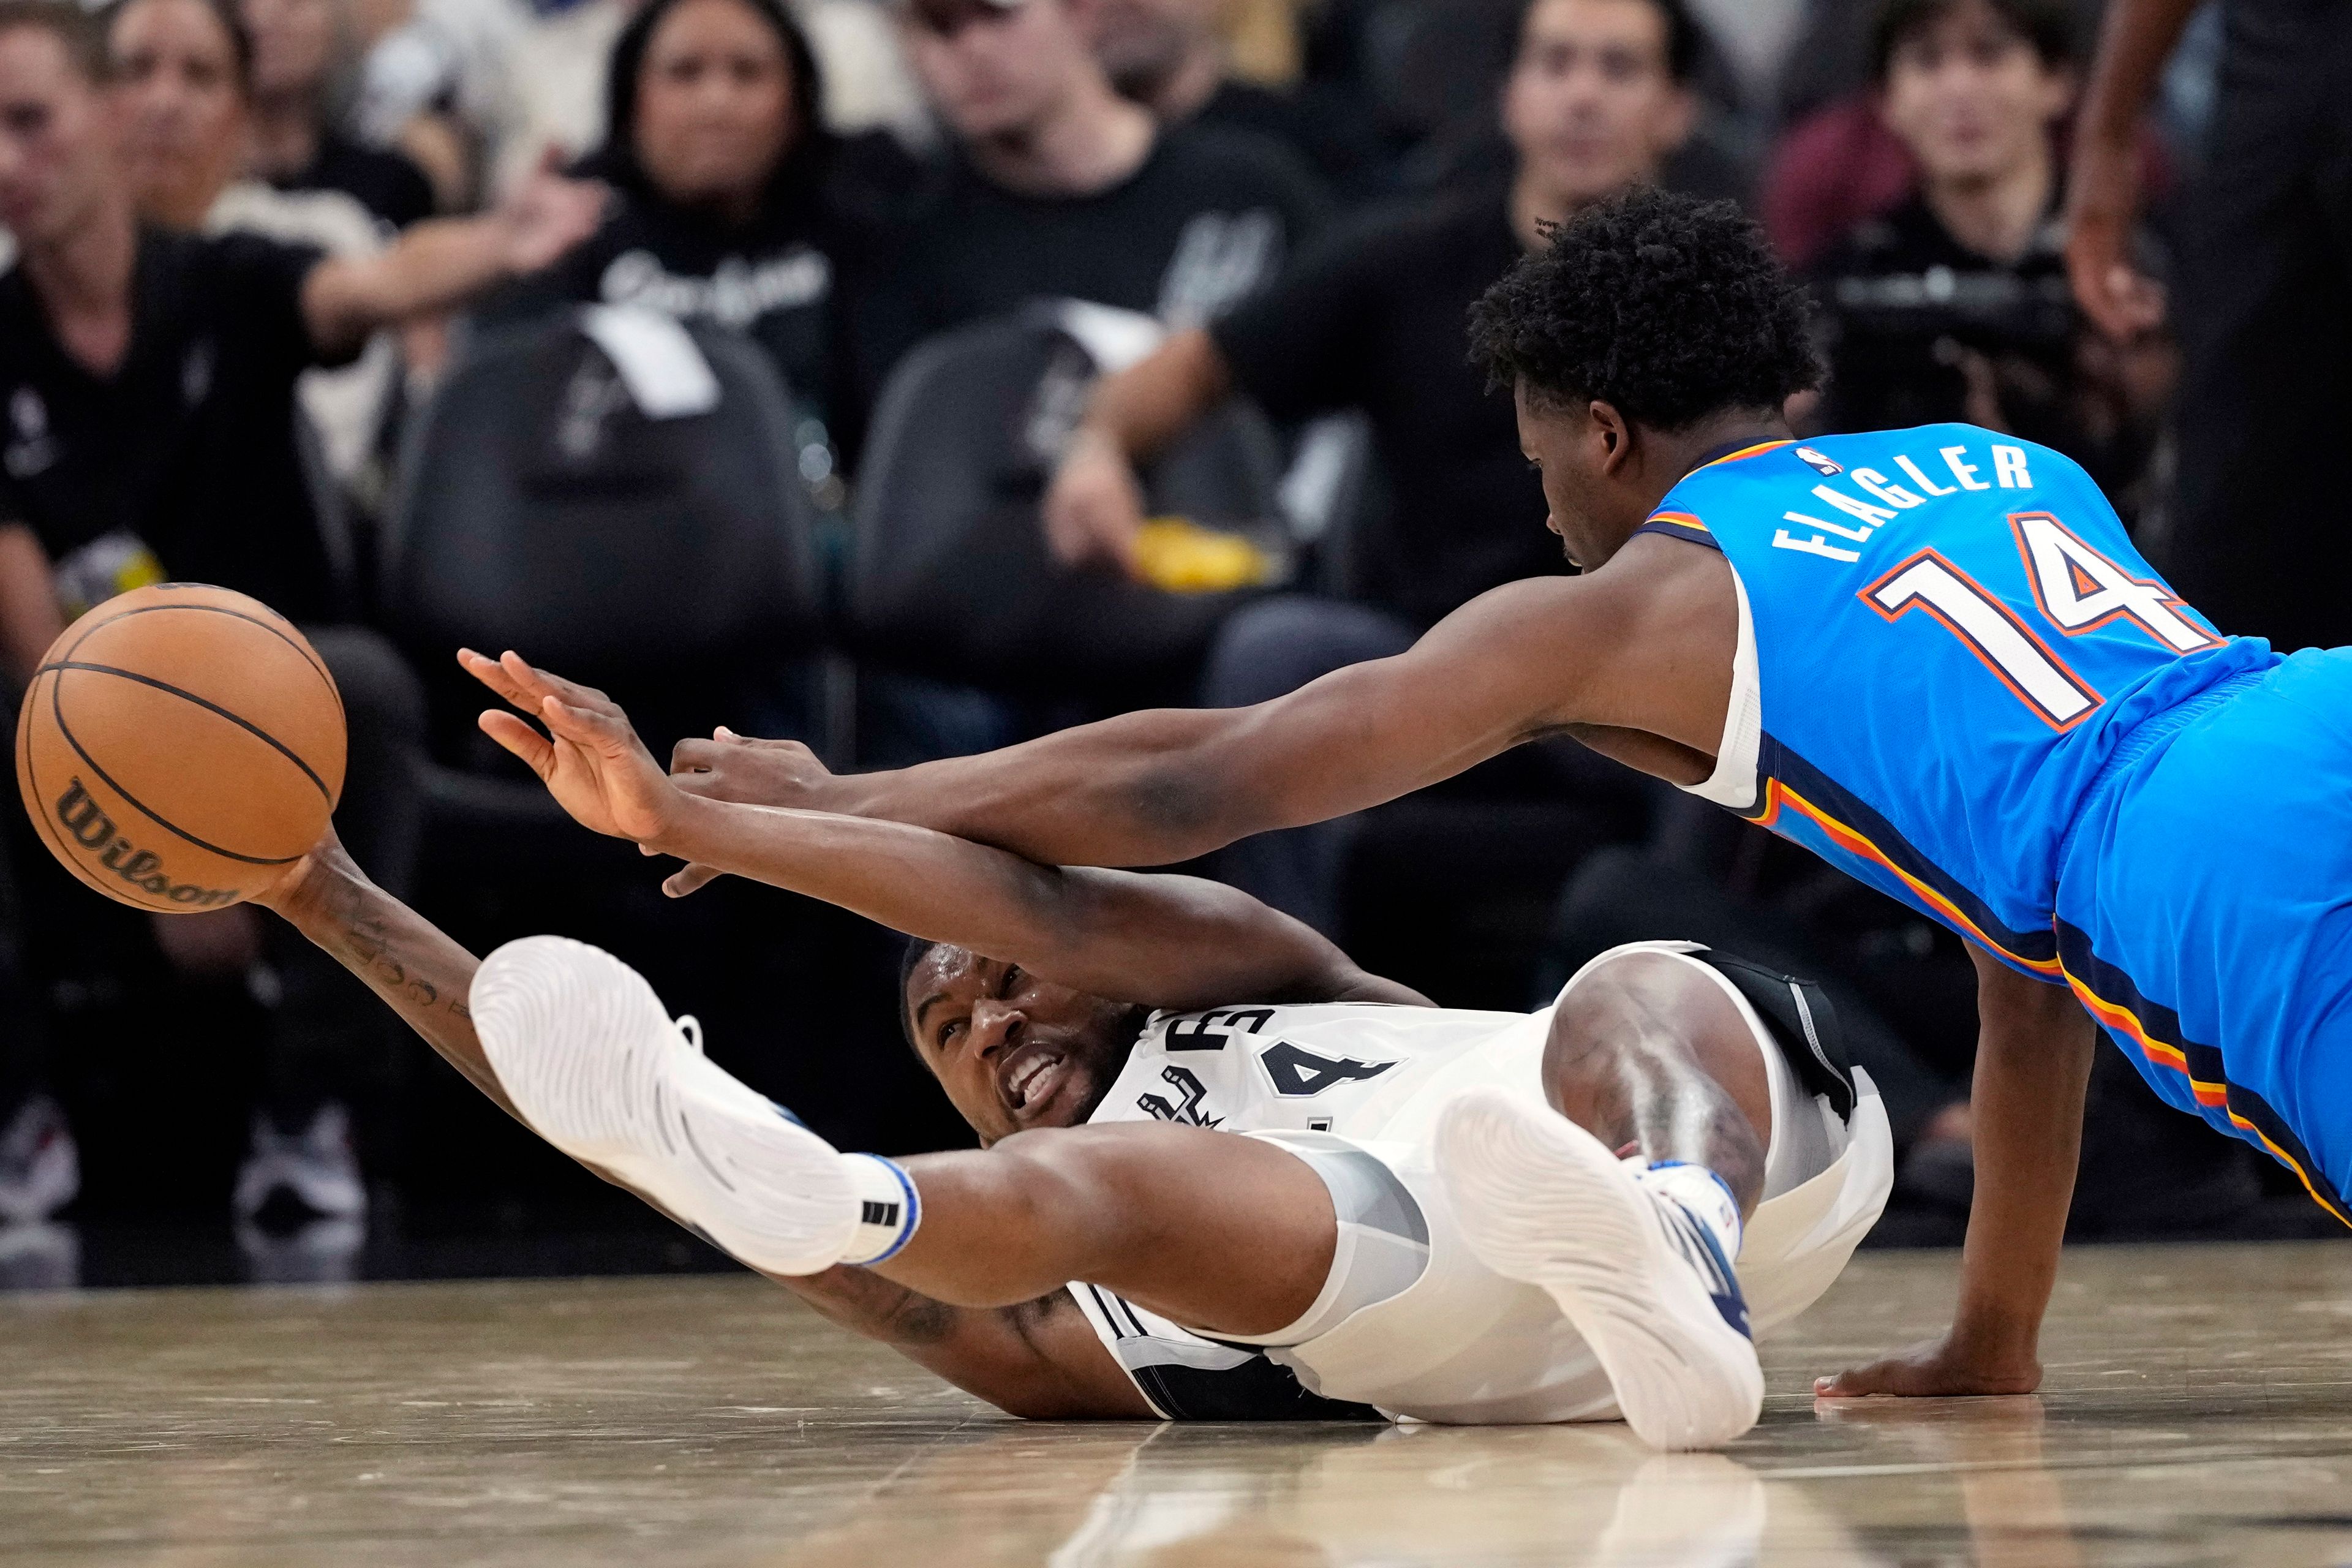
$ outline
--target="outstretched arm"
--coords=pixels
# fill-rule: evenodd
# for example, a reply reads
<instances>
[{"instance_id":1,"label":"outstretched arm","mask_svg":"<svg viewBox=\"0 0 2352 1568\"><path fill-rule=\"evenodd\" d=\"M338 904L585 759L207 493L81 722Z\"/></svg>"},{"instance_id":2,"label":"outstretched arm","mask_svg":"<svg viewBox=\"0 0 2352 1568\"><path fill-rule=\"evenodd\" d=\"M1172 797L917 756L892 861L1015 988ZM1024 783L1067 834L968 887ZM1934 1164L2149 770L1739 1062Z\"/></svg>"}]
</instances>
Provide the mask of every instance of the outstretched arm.
<instances>
[{"instance_id":1,"label":"outstretched arm","mask_svg":"<svg viewBox=\"0 0 2352 1568\"><path fill-rule=\"evenodd\" d=\"M1642 730L1711 753L1721 734L1737 626L1732 578L1719 557L1676 542L1636 538L1611 565L1587 577L1527 580L1489 593L1441 623L1404 655L1348 667L1274 701L1244 709L1135 712L991 753L887 773L834 777L801 749L684 742L674 755L673 773L690 793L913 823L1055 865L1143 866L1181 862L1260 832L1312 824L1368 808L1443 780L1528 740L1583 725Z\"/></svg>"},{"instance_id":2,"label":"outstretched arm","mask_svg":"<svg viewBox=\"0 0 2352 1568\"><path fill-rule=\"evenodd\" d=\"M511 653L499 662L467 652L460 659L478 679L549 727L546 735L504 710L483 715L483 729L535 770L573 817L594 830L634 840L649 852L676 856L828 901L900 931L1020 964L1044 978L1120 1001L1183 1010L1235 999L1423 1001L1408 988L1368 975L1315 931L1235 889L1198 879L1042 866L1000 850L906 824L702 799L679 791L644 748L621 710L603 695L537 670Z\"/></svg>"},{"instance_id":3,"label":"outstretched arm","mask_svg":"<svg viewBox=\"0 0 2352 1568\"><path fill-rule=\"evenodd\" d=\"M1065 1293L1004 1310L950 1307L859 1268L844 1267L806 1278L772 1277L842 1327L893 1346L939 1376L1011 1413L1045 1418L1148 1417L1150 1413ZM256 902L272 910L357 976L441 1056L510 1115L515 1115L475 1032L467 1001L478 961L464 948L368 879L331 832L325 842Z\"/></svg>"},{"instance_id":4,"label":"outstretched arm","mask_svg":"<svg viewBox=\"0 0 2352 1568\"><path fill-rule=\"evenodd\" d=\"M2039 1385L2038 1333L2054 1282L2077 1168L2087 1086L2096 1047L2096 1026L2069 990L2029 980L1971 946L1979 976L1980 1036L1973 1088L1975 1186L1963 1258L1960 1296L1952 1325L1944 1337L1820 1383L1816 1392L1832 1397L1883 1394L1926 1396L2031 1393Z\"/></svg>"},{"instance_id":5,"label":"outstretched arm","mask_svg":"<svg viewBox=\"0 0 2352 1568\"><path fill-rule=\"evenodd\" d=\"M568 180L543 171L493 213L469 218L433 220L415 226L385 252L366 258L333 258L314 267L303 289L302 309L313 347L329 359L354 351L381 328L458 307L491 286L548 267L596 230L610 195L601 184Z\"/></svg>"}]
</instances>

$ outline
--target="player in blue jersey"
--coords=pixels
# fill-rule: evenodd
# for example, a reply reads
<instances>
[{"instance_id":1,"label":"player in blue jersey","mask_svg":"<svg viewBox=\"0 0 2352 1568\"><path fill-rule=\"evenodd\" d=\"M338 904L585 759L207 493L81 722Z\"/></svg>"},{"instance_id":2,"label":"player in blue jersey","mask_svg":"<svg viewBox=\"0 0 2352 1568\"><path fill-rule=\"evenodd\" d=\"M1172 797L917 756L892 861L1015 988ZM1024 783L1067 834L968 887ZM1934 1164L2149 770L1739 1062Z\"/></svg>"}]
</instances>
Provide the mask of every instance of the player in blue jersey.
<instances>
[{"instance_id":1,"label":"player in blue jersey","mask_svg":"<svg viewBox=\"0 0 2352 1568\"><path fill-rule=\"evenodd\" d=\"M1138 865L1183 861L1247 835L1356 812L1439 780L1533 737L1563 732L1792 837L1962 933L1979 962L1981 1034L1975 1083L1977 1184L1955 1324L1943 1338L1829 1380L1827 1394L2015 1394L2038 1384L2037 1331L2052 1285L2074 1175L2097 1021L2168 1100L2272 1151L2341 1217L2352 1161L2352 650L2294 654L2223 635L2164 587L2082 470L2053 450L1959 425L1794 442L1780 410L1817 379L1803 297L1732 208L1648 192L1587 212L1492 289L1473 318L1476 351L1515 397L1522 437L1579 577L1519 582L1475 601L1401 657L1353 667L1253 710L1139 712L993 754L889 773L833 778L799 747L726 739L680 747L677 776L702 794L916 822L1062 864ZM1512 1178L1531 1196L1581 1178L1530 1157ZM1470 1106L1499 1148L1508 1108ZM1505 1205L1475 1220L1492 1242L1513 1224Z\"/></svg>"}]
</instances>

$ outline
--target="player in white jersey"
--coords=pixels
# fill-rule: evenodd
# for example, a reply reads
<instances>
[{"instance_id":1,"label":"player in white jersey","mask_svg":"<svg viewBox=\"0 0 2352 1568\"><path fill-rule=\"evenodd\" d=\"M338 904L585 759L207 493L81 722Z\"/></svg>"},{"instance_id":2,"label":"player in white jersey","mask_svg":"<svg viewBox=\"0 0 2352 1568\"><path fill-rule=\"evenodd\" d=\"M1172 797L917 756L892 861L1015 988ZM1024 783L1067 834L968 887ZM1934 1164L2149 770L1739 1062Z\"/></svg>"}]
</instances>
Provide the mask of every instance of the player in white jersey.
<instances>
[{"instance_id":1,"label":"player in white jersey","mask_svg":"<svg viewBox=\"0 0 2352 1568\"><path fill-rule=\"evenodd\" d=\"M1618 1394L1586 1335L1549 1293L1479 1246L1481 1226L1458 1212L1477 1203L1446 1177L1464 1165L1488 1175L1496 1163L1446 1149L1440 1129L1471 1089L1500 1095L1482 1123L1505 1138L1521 1122L1519 1108L1551 1110L1544 1079L1555 1041L1597 1047L1633 1021L1628 1001L1644 993L1690 1005L1760 1064L1769 1115L1759 1203L1748 1219L1735 1269L1755 1334L1780 1327L1825 1291L1882 1210L1892 1184L1891 1141L1875 1090L1843 1062L1832 1014L1818 990L1688 942L1656 942L1618 948L1588 963L1551 1006L1528 1015L1345 1004L1216 1009L1152 1017L1089 1123L1160 1120L1253 1134L1291 1150L1322 1173L1344 1223L1329 1287L1297 1324L1258 1342L1307 1389L1390 1414L1452 1423L1608 1419L1619 1412ZM1217 1380L1255 1378L1236 1347L1204 1339L1096 1285L1073 1284L1073 1298L1160 1415L1231 1410Z\"/></svg>"},{"instance_id":2,"label":"player in white jersey","mask_svg":"<svg viewBox=\"0 0 2352 1568\"><path fill-rule=\"evenodd\" d=\"M461 1069L552 1143L856 1327L1011 1412L1055 1416L1372 1417L1517 1422L1622 1417L1661 1447L1713 1447L1752 1426L1763 1394L1748 1310L1768 1328L1817 1298L1876 1216L1891 1184L1887 1123L1866 1079L1844 1069L1823 1001L1807 987L1683 944L1647 944L1602 956L1536 1015L1449 1012L1360 969L1315 931L1230 889L1185 878L1041 867L985 846L898 825L699 801L675 787L608 700L509 659L467 664L551 731L488 713L483 727L533 764L574 817L647 847L819 897L926 938L910 950L902 1009L909 1038L985 1147L899 1162L839 1152L714 1065L635 972L598 950L555 937L513 942L479 965L360 877L331 840L266 901L350 965ZM469 1014L436 1004L463 990Z\"/></svg>"}]
</instances>

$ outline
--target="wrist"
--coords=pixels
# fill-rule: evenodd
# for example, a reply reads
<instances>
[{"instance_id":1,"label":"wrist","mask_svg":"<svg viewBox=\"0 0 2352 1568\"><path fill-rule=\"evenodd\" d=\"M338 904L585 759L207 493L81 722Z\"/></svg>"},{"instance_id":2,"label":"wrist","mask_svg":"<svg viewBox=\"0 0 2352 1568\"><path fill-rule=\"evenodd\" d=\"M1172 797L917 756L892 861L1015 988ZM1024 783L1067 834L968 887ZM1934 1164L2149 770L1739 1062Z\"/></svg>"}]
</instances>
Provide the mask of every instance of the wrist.
<instances>
[{"instance_id":1,"label":"wrist","mask_svg":"<svg viewBox=\"0 0 2352 1568\"><path fill-rule=\"evenodd\" d=\"M728 803L694 795L685 791L673 789L671 801L658 831L637 841L646 852L693 861L703 858L696 850L709 842L712 824L730 809Z\"/></svg>"}]
</instances>

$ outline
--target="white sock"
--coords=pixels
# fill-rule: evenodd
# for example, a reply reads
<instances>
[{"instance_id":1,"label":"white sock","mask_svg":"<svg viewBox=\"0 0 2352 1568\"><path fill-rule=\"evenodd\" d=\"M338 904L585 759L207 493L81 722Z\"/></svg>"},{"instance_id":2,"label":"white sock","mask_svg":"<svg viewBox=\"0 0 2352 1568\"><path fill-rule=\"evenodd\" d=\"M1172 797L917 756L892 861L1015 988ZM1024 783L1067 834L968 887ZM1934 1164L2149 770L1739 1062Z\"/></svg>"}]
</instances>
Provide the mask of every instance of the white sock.
<instances>
[{"instance_id":1,"label":"white sock","mask_svg":"<svg viewBox=\"0 0 2352 1568\"><path fill-rule=\"evenodd\" d=\"M885 1260L900 1251L916 1232L921 1219L920 1197L909 1174L898 1163L876 1154L855 1153L839 1155L861 1210L861 1222L840 1262L855 1266L869 1266Z\"/></svg>"},{"instance_id":2,"label":"white sock","mask_svg":"<svg viewBox=\"0 0 2352 1568\"><path fill-rule=\"evenodd\" d=\"M1710 1169L1693 1163L1675 1161L1657 1163L1635 1173L1635 1180L1655 1194L1676 1203L1712 1234L1727 1263L1737 1259L1744 1230L1735 1197L1723 1179Z\"/></svg>"}]
</instances>

